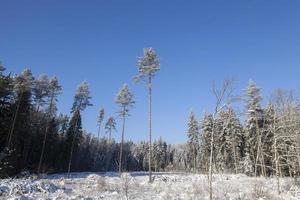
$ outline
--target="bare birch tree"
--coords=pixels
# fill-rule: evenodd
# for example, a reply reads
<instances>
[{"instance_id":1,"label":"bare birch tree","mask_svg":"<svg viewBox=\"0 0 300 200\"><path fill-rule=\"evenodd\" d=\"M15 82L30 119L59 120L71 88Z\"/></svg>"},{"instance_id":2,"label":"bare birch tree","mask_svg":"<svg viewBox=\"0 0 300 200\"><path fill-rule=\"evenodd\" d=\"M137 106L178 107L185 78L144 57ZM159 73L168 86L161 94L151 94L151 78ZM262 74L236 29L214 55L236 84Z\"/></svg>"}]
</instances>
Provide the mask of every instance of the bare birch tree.
<instances>
[{"instance_id":1,"label":"bare birch tree","mask_svg":"<svg viewBox=\"0 0 300 200\"><path fill-rule=\"evenodd\" d=\"M213 159L214 151L213 153L214 147L214 137L215 127L214 122L215 124L215 119L219 112L225 108L229 103L230 98L232 91L232 84L233 80L231 79L226 79L225 81L224 79L222 86L218 89L214 83L212 86L211 91L212 93L215 97L216 101L214 110L213 115L213 122L211 136L210 151L209 170L209 174L208 178L209 182L209 194L210 200L212 200L213 199L212 182L213 168L212 170L213 164Z\"/></svg>"}]
</instances>

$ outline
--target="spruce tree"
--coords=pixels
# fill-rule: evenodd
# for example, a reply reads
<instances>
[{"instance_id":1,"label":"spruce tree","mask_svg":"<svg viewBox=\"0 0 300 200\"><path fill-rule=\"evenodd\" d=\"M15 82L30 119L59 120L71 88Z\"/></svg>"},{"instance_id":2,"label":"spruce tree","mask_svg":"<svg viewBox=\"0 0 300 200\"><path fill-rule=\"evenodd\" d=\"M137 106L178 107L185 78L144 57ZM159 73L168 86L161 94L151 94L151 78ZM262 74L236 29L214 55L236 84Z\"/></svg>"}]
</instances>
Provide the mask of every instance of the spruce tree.
<instances>
[{"instance_id":1,"label":"spruce tree","mask_svg":"<svg viewBox=\"0 0 300 200\"><path fill-rule=\"evenodd\" d=\"M188 143L190 151L190 154L192 158L192 165L194 170L196 170L197 166L197 159L199 148L199 129L197 121L193 112L191 112L189 117L188 124Z\"/></svg>"},{"instance_id":2,"label":"spruce tree","mask_svg":"<svg viewBox=\"0 0 300 200\"><path fill-rule=\"evenodd\" d=\"M200 145L201 157L200 155L201 165L203 170L208 173L209 167L210 146L211 142L211 137L213 126L213 118L211 114L206 113L200 123L201 132L200 137Z\"/></svg>"},{"instance_id":3,"label":"spruce tree","mask_svg":"<svg viewBox=\"0 0 300 200\"><path fill-rule=\"evenodd\" d=\"M258 162L260 162L260 165L263 165L262 151L261 144L261 131L263 115L263 111L260 105L262 99L260 95L260 90L252 80L250 80L247 87L245 91L246 103L247 115L246 120L246 124L245 139L246 143L244 163L247 165L247 171L244 171L248 174L252 174L252 170L249 169L254 169L255 176L257 175L259 166ZM250 158L252 160L246 160Z\"/></svg>"},{"instance_id":4,"label":"spruce tree","mask_svg":"<svg viewBox=\"0 0 300 200\"><path fill-rule=\"evenodd\" d=\"M226 119L224 119L225 144L226 150L225 159L227 166L227 168L232 170L233 169L236 174L239 173L239 169L240 167L239 163L241 162L242 156L243 147L242 138L244 132L243 127L239 120L234 111L230 106L229 108L226 115Z\"/></svg>"}]
</instances>

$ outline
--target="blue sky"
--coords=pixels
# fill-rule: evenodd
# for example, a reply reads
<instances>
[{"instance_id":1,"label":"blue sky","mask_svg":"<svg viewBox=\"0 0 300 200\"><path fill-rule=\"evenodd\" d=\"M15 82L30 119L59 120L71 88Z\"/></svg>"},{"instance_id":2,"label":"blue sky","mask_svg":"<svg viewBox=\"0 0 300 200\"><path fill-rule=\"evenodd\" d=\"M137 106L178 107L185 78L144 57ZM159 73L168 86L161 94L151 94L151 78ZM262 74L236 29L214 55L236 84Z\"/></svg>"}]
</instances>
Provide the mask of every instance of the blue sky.
<instances>
[{"instance_id":1,"label":"blue sky","mask_svg":"<svg viewBox=\"0 0 300 200\"><path fill-rule=\"evenodd\" d=\"M1 0L0 5L0 59L10 72L19 73L26 67L30 68L36 76L42 73L52 76L56 75L63 87L63 92L59 99L59 112L69 113L77 85L85 79L90 83L93 107L87 108L83 115L83 127L91 132L96 132L96 119L100 106L106 109L106 116L115 114L118 109L114 102L114 96L123 83L128 83L135 96L136 105L132 110L126 126L126 138L136 141L147 139L148 122L147 117L147 95L145 85L135 84L132 79L137 73L136 58L141 55L143 47L153 47L161 58L161 70L154 79L153 100L153 134L155 139L161 136L169 142L178 143L186 141L186 125L189 112L193 110L199 119L203 112L213 110L214 99L210 92L211 81L221 82L226 77L235 77L235 93L240 95L251 77L262 89L263 95L266 101L270 93L276 88L299 89L300 59L300 1L292 0L287 1L283 0L261 1L263 0L175 1L143 0L111 1L64 1L56 0L34 1L30 0L15 1ZM114 135L118 139L121 131Z\"/></svg>"}]
</instances>

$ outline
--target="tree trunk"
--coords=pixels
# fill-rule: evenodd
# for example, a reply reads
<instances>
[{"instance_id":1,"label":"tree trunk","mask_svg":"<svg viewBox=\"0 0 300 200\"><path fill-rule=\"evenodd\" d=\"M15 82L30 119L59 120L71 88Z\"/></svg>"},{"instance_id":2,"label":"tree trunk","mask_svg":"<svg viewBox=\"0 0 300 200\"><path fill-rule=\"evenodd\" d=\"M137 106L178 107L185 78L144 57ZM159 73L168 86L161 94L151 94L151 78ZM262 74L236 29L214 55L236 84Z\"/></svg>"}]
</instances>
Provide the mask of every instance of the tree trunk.
<instances>
[{"instance_id":1,"label":"tree trunk","mask_svg":"<svg viewBox=\"0 0 300 200\"><path fill-rule=\"evenodd\" d=\"M209 171L209 192L210 200L212 200L213 199L212 194L212 172L213 156L213 152L214 136L214 115L213 118L212 129L211 138L210 153Z\"/></svg>"},{"instance_id":2,"label":"tree trunk","mask_svg":"<svg viewBox=\"0 0 300 200\"><path fill-rule=\"evenodd\" d=\"M120 150L119 165L119 176L121 176L122 170L122 162L123 146L124 138L125 122L125 106L123 109L123 118L122 133L121 143Z\"/></svg>"},{"instance_id":3,"label":"tree trunk","mask_svg":"<svg viewBox=\"0 0 300 200\"><path fill-rule=\"evenodd\" d=\"M275 140L274 143L275 157L276 171L277 187L278 194L280 195L280 186L279 171L279 161L277 149L277 139L275 135L274 137Z\"/></svg>"},{"instance_id":4,"label":"tree trunk","mask_svg":"<svg viewBox=\"0 0 300 200\"><path fill-rule=\"evenodd\" d=\"M51 112L53 104L54 94L52 94L49 107L49 118L47 119L46 128L43 141L42 149L39 161L37 173L39 174L40 172L40 170L43 160L44 153L46 141L49 127L49 121L51 117Z\"/></svg>"},{"instance_id":5,"label":"tree trunk","mask_svg":"<svg viewBox=\"0 0 300 200\"><path fill-rule=\"evenodd\" d=\"M77 126L79 115L79 111L76 112L78 112L76 117L74 129L75 129L74 131L74 135L72 141L71 147L69 160L68 165L68 169L67 176L69 179L70 175L71 164L73 153L74 145L77 134Z\"/></svg>"},{"instance_id":6,"label":"tree trunk","mask_svg":"<svg viewBox=\"0 0 300 200\"><path fill-rule=\"evenodd\" d=\"M194 172L196 172L196 151L194 147L193 150L193 162L194 168Z\"/></svg>"},{"instance_id":7,"label":"tree trunk","mask_svg":"<svg viewBox=\"0 0 300 200\"><path fill-rule=\"evenodd\" d=\"M110 128L109 133L109 137L108 142L110 145L111 141L111 134L112 130Z\"/></svg>"},{"instance_id":8,"label":"tree trunk","mask_svg":"<svg viewBox=\"0 0 300 200\"><path fill-rule=\"evenodd\" d=\"M24 154L23 159L23 165L26 166L27 166L28 158L29 154L30 156L30 152L31 148L30 150L32 140L32 136L34 135L30 134L29 133L28 139L24 148L23 153L24 151L23 156ZM38 135L38 134L40 130L41 121L38 117L38 116L40 109L40 105L38 105L36 110L35 117L34 117L30 115L33 119L33 121L29 120L33 123L35 120L39 122L36 123L35 129L34 127L36 135Z\"/></svg>"},{"instance_id":9,"label":"tree trunk","mask_svg":"<svg viewBox=\"0 0 300 200\"><path fill-rule=\"evenodd\" d=\"M102 123L100 120L98 129L97 144L97 149L96 154L99 153L97 152L99 148L100 133L101 127L101 123ZM96 170L96 156L95 154L94 159L94 166L93 167L95 172Z\"/></svg>"},{"instance_id":10,"label":"tree trunk","mask_svg":"<svg viewBox=\"0 0 300 200\"><path fill-rule=\"evenodd\" d=\"M16 119L18 115L19 109L23 96L23 92L21 92L21 95L19 100L18 101L18 102L15 113L13 117L13 120L9 135L7 142L7 148L9 148L11 143L12 136L14 131Z\"/></svg>"},{"instance_id":11,"label":"tree trunk","mask_svg":"<svg viewBox=\"0 0 300 200\"><path fill-rule=\"evenodd\" d=\"M233 145L233 149L234 155L235 169L235 174L239 173L238 172L237 159L236 150L236 146L234 142Z\"/></svg>"},{"instance_id":12,"label":"tree trunk","mask_svg":"<svg viewBox=\"0 0 300 200\"><path fill-rule=\"evenodd\" d=\"M151 75L149 75L148 90L149 88L149 182L152 182L152 172L151 168L152 152L152 84Z\"/></svg>"}]
</instances>

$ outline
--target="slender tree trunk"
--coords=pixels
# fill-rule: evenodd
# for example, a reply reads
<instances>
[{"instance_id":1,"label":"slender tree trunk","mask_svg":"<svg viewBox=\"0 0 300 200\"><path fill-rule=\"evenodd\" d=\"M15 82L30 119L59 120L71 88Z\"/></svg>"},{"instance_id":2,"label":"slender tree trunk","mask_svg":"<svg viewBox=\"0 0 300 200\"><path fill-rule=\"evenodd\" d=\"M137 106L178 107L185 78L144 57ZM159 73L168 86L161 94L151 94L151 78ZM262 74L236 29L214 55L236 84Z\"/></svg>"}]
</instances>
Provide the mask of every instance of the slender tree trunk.
<instances>
[{"instance_id":1,"label":"slender tree trunk","mask_svg":"<svg viewBox=\"0 0 300 200\"><path fill-rule=\"evenodd\" d=\"M13 120L9 135L7 142L7 148L9 148L11 143L12 136L14 131L16 119L18 115L19 109L23 96L23 92L21 92L20 99L18 101L15 113L13 117Z\"/></svg>"},{"instance_id":2,"label":"slender tree trunk","mask_svg":"<svg viewBox=\"0 0 300 200\"><path fill-rule=\"evenodd\" d=\"M193 162L194 168L194 172L196 172L196 151L194 147L193 148Z\"/></svg>"},{"instance_id":3,"label":"slender tree trunk","mask_svg":"<svg viewBox=\"0 0 300 200\"><path fill-rule=\"evenodd\" d=\"M111 134L112 130L110 128L109 133L109 138L108 141L110 145L111 142Z\"/></svg>"},{"instance_id":4,"label":"slender tree trunk","mask_svg":"<svg viewBox=\"0 0 300 200\"><path fill-rule=\"evenodd\" d=\"M276 171L277 187L278 194L280 195L280 186L279 171L279 161L277 149L277 139L275 135L274 137L275 140L274 143L275 157Z\"/></svg>"},{"instance_id":5,"label":"slender tree trunk","mask_svg":"<svg viewBox=\"0 0 300 200\"><path fill-rule=\"evenodd\" d=\"M260 136L258 122L256 111L255 113L256 129L256 146L257 144L256 152L256 156L255 161L254 172L256 178L257 176L258 160L259 156L260 139L260 138L259 134Z\"/></svg>"},{"instance_id":6,"label":"slender tree trunk","mask_svg":"<svg viewBox=\"0 0 300 200\"><path fill-rule=\"evenodd\" d=\"M37 173L39 174L40 172L40 170L43 160L44 153L46 142L49 126L49 123L51 116L52 118L51 113L51 112L53 105L54 94L52 94L49 107L49 118L47 118L46 128L45 130L43 142L42 149L39 161Z\"/></svg>"},{"instance_id":7,"label":"slender tree trunk","mask_svg":"<svg viewBox=\"0 0 300 200\"><path fill-rule=\"evenodd\" d=\"M236 146L234 142L233 149L234 155L235 169L235 174L239 173L238 172L237 159L236 150Z\"/></svg>"},{"instance_id":8,"label":"slender tree trunk","mask_svg":"<svg viewBox=\"0 0 300 200\"><path fill-rule=\"evenodd\" d=\"M213 116L212 130L211 137L210 153L209 171L209 192L210 200L212 200L213 199L212 194L212 173L213 157L213 152L214 136L214 121L215 117Z\"/></svg>"},{"instance_id":9,"label":"slender tree trunk","mask_svg":"<svg viewBox=\"0 0 300 200\"><path fill-rule=\"evenodd\" d=\"M98 156L95 156L98 154L99 146L100 135L101 125L102 122L100 120L98 129L97 144L97 149L96 154L94 157L94 171L96 171L96 159L97 161L96 157Z\"/></svg>"},{"instance_id":10,"label":"slender tree trunk","mask_svg":"<svg viewBox=\"0 0 300 200\"><path fill-rule=\"evenodd\" d=\"M123 109L123 118L122 133L121 143L120 150L119 165L119 176L121 176L122 170L122 162L123 146L124 139L125 123L125 106Z\"/></svg>"},{"instance_id":11,"label":"slender tree trunk","mask_svg":"<svg viewBox=\"0 0 300 200\"><path fill-rule=\"evenodd\" d=\"M76 137L77 135L77 126L79 115L79 110L77 114L76 112L77 116L76 117L74 129L75 129L74 131L74 135L72 141L70 153L68 165L68 170L67 175L69 179L70 176L70 172L72 159L74 146Z\"/></svg>"},{"instance_id":12,"label":"slender tree trunk","mask_svg":"<svg viewBox=\"0 0 300 200\"><path fill-rule=\"evenodd\" d=\"M261 154L260 156L261 152L261 140L260 135L257 135L257 149L256 153L255 166L255 175L257 178L258 174L258 170L259 160L261 161L262 160L258 158L260 158ZM262 170L262 164L260 161L260 165L260 166Z\"/></svg>"},{"instance_id":13,"label":"slender tree trunk","mask_svg":"<svg viewBox=\"0 0 300 200\"><path fill-rule=\"evenodd\" d=\"M152 172L151 168L152 152L152 84L151 75L149 75L148 90L149 88L149 182L152 182Z\"/></svg>"},{"instance_id":14,"label":"slender tree trunk","mask_svg":"<svg viewBox=\"0 0 300 200\"><path fill-rule=\"evenodd\" d=\"M30 154L30 148L32 140L32 136L34 135L30 134L29 133L28 142L27 140L23 153L24 151L23 156L24 154L23 158L23 162L24 166L26 166L28 161L28 157ZM40 105L38 105L36 110L35 117L34 117L30 115L33 119L32 123L33 122L36 121L34 120L39 121L36 124L35 129L35 133L38 134L40 130L40 118L39 120L38 116L40 109Z\"/></svg>"}]
</instances>

